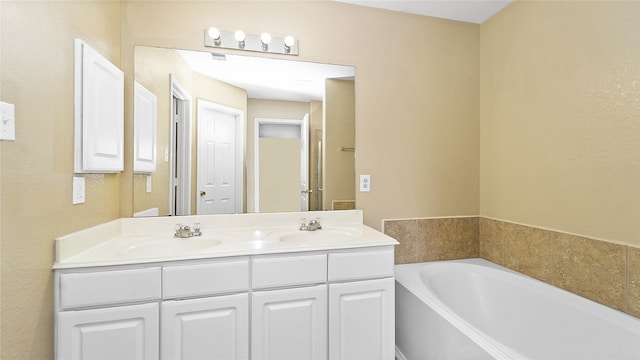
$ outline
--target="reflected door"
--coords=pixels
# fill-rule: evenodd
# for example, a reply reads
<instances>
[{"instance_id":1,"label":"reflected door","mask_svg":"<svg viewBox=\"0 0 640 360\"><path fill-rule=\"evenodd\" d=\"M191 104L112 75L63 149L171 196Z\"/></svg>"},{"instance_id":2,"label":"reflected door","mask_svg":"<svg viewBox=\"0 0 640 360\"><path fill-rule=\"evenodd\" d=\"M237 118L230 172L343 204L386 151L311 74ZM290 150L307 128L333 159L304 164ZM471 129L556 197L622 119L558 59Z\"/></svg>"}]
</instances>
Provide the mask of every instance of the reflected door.
<instances>
[{"instance_id":1,"label":"reflected door","mask_svg":"<svg viewBox=\"0 0 640 360\"><path fill-rule=\"evenodd\" d=\"M239 115L231 109L227 109L206 101L198 100L198 126L197 185L198 191L197 214L221 214L240 213L242 209L237 195L240 187L237 172L238 154L237 133L238 129Z\"/></svg>"}]
</instances>

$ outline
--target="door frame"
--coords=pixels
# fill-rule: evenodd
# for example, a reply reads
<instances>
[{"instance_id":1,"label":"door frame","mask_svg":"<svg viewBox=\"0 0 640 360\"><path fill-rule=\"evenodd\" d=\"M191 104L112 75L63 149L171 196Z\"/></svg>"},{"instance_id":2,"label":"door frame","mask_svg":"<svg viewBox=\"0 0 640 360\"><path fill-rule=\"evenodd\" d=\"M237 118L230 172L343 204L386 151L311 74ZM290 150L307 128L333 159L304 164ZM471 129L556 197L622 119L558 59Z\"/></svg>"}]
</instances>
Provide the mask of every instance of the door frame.
<instances>
[{"instance_id":1,"label":"door frame","mask_svg":"<svg viewBox=\"0 0 640 360\"><path fill-rule=\"evenodd\" d=\"M300 126L301 131L300 135L301 145L301 174L300 181L301 187L300 189L301 193L309 190L309 114L305 114L304 119L293 119L261 118L255 118L254 125L254 207L256 213L260 212L260 171L259 151L260 125L273 125ZM306 201L301 199L301 211L308 211L309 207L309 193L306 192Z\"/></svg>"},{"instance_id":2,"label":"door frame","mask_svg":"<svg viewBox=\"0 0 640 360\"><path fill-rule=\"evenodd\" d=\"M202 99L197 99L197 122L199 127L200 121L200 114L202 109L212 110L229 114L235 117L236 121L236 130L235 135L236 139L236 161L234 166L236 178L235 191L235 198L236 204L234 212L238 214L243 213L244 174L245 152L245 140L246 136L245 125L246 121L245 114L243 110L223 105ZM199 166L196 169L196 185L199 192L201 187L199 172ZM196 214L199 214L200 208L199 198L196 202ZM199 159L200 139L198 135L197 142L197 154Z\"/></svg>"},{"instance_id":3,"label":"door frame","mask_svg":"<svg viewBox=\"0 0 640 360\"><path fill-rule=\"evenodd\" d=\"M191 153L192 143L192 97L186 88L182 86L173 74L170 74L170 80L171 134L170 165L169 214L174 216L191 214L191 161L192 157ZM183 121L178 124L179 134L176 134L175 118L176 108L173 99L175 97L184 102L183 108L184 112ZM182 137L176 147L176 135ZM175 190L175 185L178 185L179 191Z\"/></svg>"}]
</instances>

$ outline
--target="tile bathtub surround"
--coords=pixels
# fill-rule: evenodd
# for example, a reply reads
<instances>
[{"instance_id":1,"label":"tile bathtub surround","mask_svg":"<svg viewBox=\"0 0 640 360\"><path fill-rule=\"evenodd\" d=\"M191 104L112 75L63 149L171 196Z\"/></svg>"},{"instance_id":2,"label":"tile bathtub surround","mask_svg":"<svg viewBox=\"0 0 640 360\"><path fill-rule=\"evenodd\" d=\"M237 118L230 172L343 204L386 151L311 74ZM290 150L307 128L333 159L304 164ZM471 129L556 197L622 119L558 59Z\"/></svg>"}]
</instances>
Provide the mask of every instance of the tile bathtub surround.
<instances>
[{"instance_id":1,"label":"tile bathtub surround","mask_svg":"<svg viewBox=\"0 0 640 360\"><path fill-rule=\"evenodd\" d=\"M396 239L401 243L395 247L395 264L413 263L417 262L471 258L479 256L479 250L478 217L454 217L450 218L439 218L396 220L384 220L384 233Z\"/></svg>"},{"instance_id":2,"label":"tile bathtub surround","mask_svg":"<svg viewBox=\"0 0 640 360\"><path fill-rule=\"evenodd\" d=\"M629 246L543 229L482 217L479 222L479 239L480 257L520 272L613 308L623 311L640 318L640 249Z\"/></svg>"},{"instance_id":3,"label":"tile bathtub surround","mask_svg":"<svg viewBox=\"0 0 640 360\"><path fill-rule=\"evenodd\" d=\"M640 248L618 244L484 217L453 217L445 218L383 220L383 232L399 241L395 251L395 264L480 257L600 303L640 318Z\"/></svg>"},{"instance_id":4,"label":"tile bathtub surround","mask_svg":"<svg viewBox=\"0 0 640 360\"><path fill-rule=\"evenodd\" d=\"M628 262L627 264L628 268L627 272L628 276L627 283L627 312L632 315L640 318L640 248L628 247Z\"/></svg>"}]
</instances>

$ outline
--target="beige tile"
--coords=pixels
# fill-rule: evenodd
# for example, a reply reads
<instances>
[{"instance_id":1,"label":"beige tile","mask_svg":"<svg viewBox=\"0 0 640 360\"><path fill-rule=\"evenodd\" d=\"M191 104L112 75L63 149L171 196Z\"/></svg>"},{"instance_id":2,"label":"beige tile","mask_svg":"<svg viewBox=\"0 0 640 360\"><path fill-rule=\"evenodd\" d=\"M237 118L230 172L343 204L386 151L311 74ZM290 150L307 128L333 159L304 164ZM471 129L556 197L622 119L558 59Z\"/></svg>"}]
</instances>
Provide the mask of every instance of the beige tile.
<instances>
[{"instance_id":1,"label":"beige tile","mask_svg":"<svg viewBox=\"0 0 640 360\"><path fill-rule=\"evenodd\" d=\"M510 223L504 223L502 237L502 259L503 265L509 268L546 282L551 282L553 277L553 249L554 241L558 233L551 231Z\"/></svg>"},{"instance_id":2,"label":"beige tile","mask_svg":"<svg viewBox=\"0 0 640 360\"><path fill-rule=\"evenodd\" d=\"M626 246L566 234L558 233L558 239L554 254L554 275L552 284L577 294L619 310L625 311L626 258Z\"/></svg>"},{"instance_id":3,"label":"beige tile","mask_svg":"<svg viewBox=\"0 0 640 360\"><path fill-rule=\"evenodd\" d=\"M456 225L456 230L457 258L475 258L479 257L479 217L471 217L469 218L459 218L455 219Z\"/></svg>"},{"instance_id":4,"label":"beige tile","mask_svg":"<svg viewBox=\"0 0 640 360\"><path fill-rule=\"evenodd\" d=\"M455 221L451 218L446 218L442 219L422 219L418 220L418 251L419 261L430 261L447 260L455 258Z\"/></svg>"},{"instance_id":5,"label":"beige tile","mask_svg":"<svg viewBox=\"0 0 640 360\"><path fill-rule=\"evenodd\" d=\"M503 222L486 218L479 218L479 256L484 259L491 261L498 264L502 264L502 230Z\"/></svg>"},{"instance_id":6,"label":"beige tile","mask_svg":"<svg viewBox=\"0 0 640 360\"><path fill-rule=\"evenodd\" d=\"M479 221L477 217L471 218L452 218L430 219L422 219L418 220L418 251L419 261L433 261L459 259L478 257L479 249L479 231L478 227Z\"/></svg>"},{"instance_id":7,"label":"beige tile","mask_svg":"<svg viewBox=\"0 0 640 360\"><path fill-rule=\"evenodd\" d=\"M628 268L627 272L628 276L627 305L627 312L633 316L640 317L640 248L628 246Z\"/></svg>"},{"instance_id":8,"label":"beige tile","mask_svg":"<svg viewBox=\"0 0 640 360\"><path fill-rule=\"evenodd\" d=\"M395 263L400 264L413 263L418 262L417 225L417 220L385 220L384 225L384 233L389 236L397 240L400 244L396 245L395 250Z\"/></svg>"}]
</instances>

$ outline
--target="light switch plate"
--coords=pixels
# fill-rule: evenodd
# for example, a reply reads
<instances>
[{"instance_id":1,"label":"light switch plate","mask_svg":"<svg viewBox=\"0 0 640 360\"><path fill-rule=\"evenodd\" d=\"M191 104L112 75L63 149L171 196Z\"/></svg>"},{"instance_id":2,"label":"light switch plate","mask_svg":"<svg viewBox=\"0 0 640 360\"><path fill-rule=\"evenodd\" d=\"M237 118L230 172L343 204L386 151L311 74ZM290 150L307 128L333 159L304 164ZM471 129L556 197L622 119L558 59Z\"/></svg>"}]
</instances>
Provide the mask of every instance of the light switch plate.
<instances>
[{"instance_id":1,"label":"light switch plate","mask_svg":"<svg viewBox=\"0 0 640 360\"><path fill-rule=\"evenodd\" d=\"M13 104L6 103L4 102L0 102L0 140L4 140L15 141L15 108Z\"/></svg>"},{"instance_id":2,"label":"light switch plate","mask_svg":"<svg viewBox=\"0 0 640 360\"><path fill-rule=\"evenodd\" d=\"M147 177L146 175L146 193L151 193L152 191L152 176L148 175Z\"/></svg>"},{"instance_id":3,"label":"light switch plate","mask_svg":"<svg viewBox=\"0 0 640 360\"><path fill-rule=\"evenodd\" d=\"M73 180L73 199L72 204L77 204L84 203L85 201L85 178L83 177L75 177L74 175Z\"/></svg>"},{"instance_id":4,"label":"light switch plate","mask_svg":"<svg viewBox=\"0 0 640 360\"><path fill-rule=\"evenodd\" d=\"M371 188L371 180L370 175L360 175L360 192L370 192Z\"/></svg>"}]
</instances>

